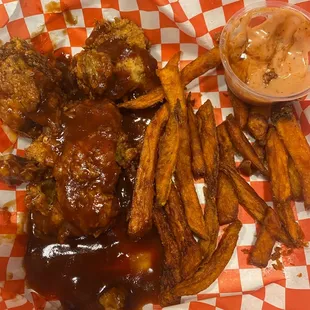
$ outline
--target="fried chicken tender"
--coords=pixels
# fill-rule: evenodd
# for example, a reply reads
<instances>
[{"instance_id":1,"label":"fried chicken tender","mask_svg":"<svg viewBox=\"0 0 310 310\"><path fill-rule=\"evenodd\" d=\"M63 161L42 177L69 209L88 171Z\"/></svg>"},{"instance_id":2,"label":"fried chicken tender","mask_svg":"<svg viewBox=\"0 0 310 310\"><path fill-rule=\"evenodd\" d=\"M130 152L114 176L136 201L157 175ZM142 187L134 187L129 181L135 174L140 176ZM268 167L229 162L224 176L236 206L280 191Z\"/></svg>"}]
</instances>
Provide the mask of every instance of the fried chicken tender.
<instances>
[{"instance_id":1,"label":"fried chicken tender","mask_svg":"<svg viewBox=\"0 0 310 310\"><path fill-rule=\"evenodd\" d=\"M37 132L32 130L34 126L33 122L43 125L38 118L33 119L32 116L40 109L48 108L52 109L56 107L60 104L60 98L58 90L58 83L61 77L61 73L49 63L47 59L34 50L26 41L14 37L14 39L0 47L0 117L4 123L14 130L29 135L37 135ZM43 124L46 121L42 120Z\"/></svg>"},{"instance_id":2,"label":"fried chicken tender","mask_svg":"<svg viewBox=\"0 0 310 310\"><path fill-rule=\"evenodd\" d=\"M90 36L86 41L86 47L91 48L97 48L103 44L111 43L111 41L118 40L122 40L126 42L130 46L137 46L142 49L146 49L149 47L149 43L147 39L144 34L143 30L139 27L133 22L127 19L123 19L115 18L114 22L105 21L101 22L97 22L96 26Z\"/></svg>"},{"instance_id":3,"label":"fried chicken tender","mask_svg":"<svg viewBox=\"0 0 310 310\"><path fill-rule=\"evenodd\" d=\"M79 88L87 94L91 94L94 97L103 95L113 100L121 98L137 89L143 93L159 85L159 81L156 75L157 62L150 54L148 50L149 46L148 41L143 32L135 23L126 19L116 19L112 22L108 21L98 22L90 36L86 41L85 50L75 56L71 67L71 71L76 78Z\"/></svg>"},{"instance_id":4,"label":"fried chicken tender","mask_svg":"<svg viewBox=\"0 0 310 310\"><path fill-rule=\"evenodd\" d=\"M113 72L113 67L111 59L109 55L103 52L99 52L93 49L79 52L73 59L72 65L73 67L72 72L75 74L79 88L87 94L95 94L102 95L107 87L107 83L109 78Z\"/></svg>"}]
</instances>

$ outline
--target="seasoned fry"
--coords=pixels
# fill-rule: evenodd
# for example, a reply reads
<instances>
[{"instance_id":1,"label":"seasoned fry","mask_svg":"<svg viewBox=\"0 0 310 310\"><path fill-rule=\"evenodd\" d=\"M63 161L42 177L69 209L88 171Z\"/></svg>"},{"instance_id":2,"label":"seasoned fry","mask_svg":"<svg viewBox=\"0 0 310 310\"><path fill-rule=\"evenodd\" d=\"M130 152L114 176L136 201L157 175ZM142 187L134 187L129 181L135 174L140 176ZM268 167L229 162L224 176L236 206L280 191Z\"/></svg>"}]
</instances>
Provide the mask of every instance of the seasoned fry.
<instances>
[{"instance_id":1,"label":"seasoned fry","mask_svg":"<svg viewBox=\"0 0 310 310\"><path fill-rule=\"evenodd\" d=\"M298 124L294 115L293 114L292 105L288 104L283 105L279 107L279 108L275 106L272 111L272 121L276 128L278 133L291 157L300 176L303 188L303 193L305 204L306 209L310 209L310 148Z\"/></svg>"},{"instance_id":2,"label":"seasoned fry","mask_svg":"<svg viewBox=\"0 0 310 310\"><path fill-rule=\"evenodd\" d=\"M189 82L203 74L209 70L216 67L221 64L221 61L218 47L214 47L214 48L204 54L200 56L183 68L181 72L181 78L183 86L187 85ZM164 97L164 92L161 86L156 88L145 95L141 96L136 99L128 101L118 105L118 107L122 108L133 109L144 109L152 106L158 103L163 101Z\"/></svg>"},{"instance_id":3,"label":"seasoned fry","mask_svg":"<svg viewBox=\"0 0 310 310\"><path fill-rule=\"evenodd\" d=\"M190 140L192 159L192 168L195 179L197 179L205 176L205 166L204 161L199 134L197 125L197 121L196 116L193 111L190 98L190 94L187 99L188 122L190 134Z\"/></svg>"},{"instance_id":4,"label":"seasoned fry","mask_svg":"<svg viewBox=\"0 0 310 310\"><path fill-rule=\"evenodd\" d=\"M219 171L218 184L217 201L217 205L218 221L220 225L223 225L231 223L237 219L238 213L238 205L239 205L237 196L233 185L229 177L228 177L223 173Z\"/></svg>"},{"instance_id":5,"label":"seasoned fry","mask_svg":"<svg viewBox=\"0 0 310 310\"><path fill-rule=\"evenodd\" d=\"M161 293L161 305L167 305L179 302L179 299L175 297L171 300L167 300L165 297L167 291L168 293L175 285L181 281L180 259L181 259L177 244L172 233L169 225L166 218L164 210L161 208L154 208L153 215L154 223L158 231L164 250L164 260L163 273L161 279L161 285L160 289Z\"/></svg>"},{"instance_id":6,"label":"seasoned fry","mask_svg":"<svg viewBox=\"0 0 310 310\"><path fill-rule=\"evenodd\" d=\"M209 261L203 260L199 268L195 274L190 278L176 285L176 287L172 290L171 295L176 296L192 295L196 294L210 286L218 277L224 269L230 259L232 255L237 242L240 230L242 226L241 222L238 220L228 226L225 231L222 237L216 250Z\"/></svg>"},{"instance_id":7,"label":"seasoned fry","mask_svg":"<svg viewBox=\"0 0 310 310\"><path fill-rule=\"evenodd\" d=\"M226 120L226 127L229 134L232 142L235 147L240 154L245 158L251 161L253 164L263 175L268 176L269 174L263 163L259 158L252 146L247 139L243 133L237 122L232 115L229 115Z\"/></svg>"},{"instance_id":8,"label":"seasoned fry","mask_svg":"<svg viewBox=\"0 0 310 310\"><path fill-rule=\"evenodd\" d=\"M263 224L266 213L269 207L268 206L263 199L261 199L258 195L248 183L233 169L226 165L222 165L220 169L228 176L230 177L234 185L235 191L237 194L239 202L250 215L259 222ZM269 223L267 227L268 231L278 240L291 247L292 243L282 229L279 221L276 215L273 218L274 222Z\"/></svg>"},{"instance_id":9,"label":"seasoned fry","mask_svg":"<svg viewBox=\"0 0 310 310\"><path fill-rule=\"evenodd\" d=\"M166 204L170 192L172 176L175 170L177 157L178 157L179 141L179 128L177 112L178 111L171 113L166 126L165 131L159 142L159 147L158 160L156 172L156 206L162 206Z\"/></svg>"},{"instance_id":10,"label":"seasoned fry","mask_svg":"<svg viewBox=\"0 0 310 310\"><path fill-rule=\"evenodd\" d=\"M304 244L304 235L301 228L297 222L295 221L295 217L292 208L290 204L290 201L285 201L287 202L277 203L277 201L274 205L276 211L285 229L294 243L296 247L302 247Z\"/></svg>"},{"instance_id":11,"label":"seasoned fry","mask_svg":"<svg viewBox=\"0 0 310 310\"><path fill-rule=\"evenodd\" d=\"M174 185L172 184L168 202L165 206L165 210L167 215L167 219L173 233L179 249L181 256L181 275L183 279L190 277L196 270L202 259L201 251L199 246L197 242L196 242L186 221L183 207L178 193Z\"/></svg>"},{"instance_id":12,"label":"seasoned fry","mask_svg":"<svg viewBox=\"0 0 310 310\"><path fill-rule=\"evenodd\" d=\"M234 95L231 90L228 90L229 97L233 108L235 118L237 122L241 129L244 129L247 123L248 119L249 109L248 105L247 105Z\"/></svg>"},{"instance_id":13,"label":"seasoned fry","mask_svg":"<svg viewBox=\"0 0 310 310\"><path fill-rule=\"evenodd\" d=\"M198 57L183 68L181 72L181 78L184 85L186 85L192 81L194 79L200 76L211 69L216 67L220 65L221 63L220 55L218 47L215 47Z\"/></svg>"},{"instance_id":14,"label":"seasoned fry","mask_svg":"<svg viewBox=\"0 0 310 310\"><path fill-rule=\"evenodd\" d=\"M284 202L290 200L291 196L291 189L289 181L288 168L288 156L284 146L277 133L274 128L270 128L268 132L266 147L266 153L270 176L271 186L274 200L277 202Z\"/></svg>"},{"instance_id":15,"label":"seasoned fry","mask_svg":"<svg viewBox=\"0 0 310 310\"><path fill-rule=\"evenodd\" d=\"M214 113L212 104L210 100L207 100L199 109L197 113L198 127L200 135L201 142L204 160L206 172L205 179L207 185L207 189L209 194L215 202L217 191L217 180L219 168L219 149L217 135Z\"/></svg>"},{"instance_id":16,"label":"seasoned fry","mask_svg":"<svg viewBox=\"0 0 310 310\"><path fill-rule=\"evenodd\" d=\"M161 208L154 208L153 213L153 217L154 223L158 231L164 250L164 263L166 268L170 270L175 283L181 282L180 258L180 253L175 239L169 225L168 220L167 222L165 211Z\"/></svg>"},{"instance_id":17,"label":"seasoned fry","mask_svg":"<svg viewBox=\"0 0 310 310\"><path fill-rule=\"evenodd\" d=\"M243 159L239 166L238 167L238 171L239 169L240 173L246 176L250 176L255 173L257 172L257 170L254 166L251 161L247 159ZM252 144L252 146L262 163L263 162L264 164L265 160L265 147L261 146L257 141Z\"/></svg>"},{"instance_id":18,"label":"seasoned fry","mask_svg":"<svg viewBox=\"0 0 310 310\"><path fill-rule=\"evenodd\" d=\"M192 231L198 236L203 239L207 238L204 220L202 211L196 192L193 180L193 176L191 166L191 157L190 144L189 131L187 119L187 109L185 101L181 101L180 124L179 128L180 138L179 155L177 161L175 176L176 180L176 184L181 196L182 201L184 206L187 221Z\"/></svg>"},{"instance_id":19,"label":"seasoned fry","mask_svg":"<svg viewBox=\"0 0 310 310\"><path fill-rule=\"evenodd\" d=\"M234 154L234 150L232 142L231 142L229 134L226 127L226 120L219 125L217 127L217 133L219 145L219 155L221 163L223 163L231 167L231 168L235 168Z\"/></svg>"},{"instance_id":20,"label":"seasoned fry","mask_svg":"<svg viewBox=\"0 0 310 310\"><path fill-rule=\"evenodd\" d=\"M181 298L182 297L176 296L172 296L170 293L171 289L178 283L176 283L170 270L164 266L163 268L163 272L161 276L160 282L160 286L159 303L162 307L165 307L177 304L180 304Z\"/></svg>"},{"instance_id":21,"label":"seasoned fry","mask_svg":"<svg viewBox=\"0 0 310 310\"><path fill-rule=\"evenodd\" d=\"M180 58L180 53L176 53L162 70L157 70L157 74L161 81L168 103L167 103L170 113L169 119L162 137L159 144L159 151L157 168L156 173L156 204L159 206L163 206L167 201L170 191L172 176L175 170L179 146L179 121L180 101L184 101L184 94L183 87L181 83L180 75L178 67L178 63Z\"/></svg>"},{"instance_id":22,"label":"seasoned fry","mask_svg":"<svg viewBox=\"0 0 310 310\"><path fill-rule=\"evenodd\" d=\"M269 221L269 217L273 217L272 209L268 209L265 219L260 231L259 232L257 239L253 248L249 256L249 263L256 266L260 268L263 268L267 266L269 260L275 243L275 239L274 238L269 232L265 226L266 226Z\"/></svg>"},{"instance_id":23,"label":"seasoned fry","mask_svg":"<svg viewBox=\"0 0 310 310\"><path fill-rule=\"evenodd\" d=\"M289 178L291 189L292 196L293 200L297 201L301 201L303 198L302 190L302 186L300 178L300 176L291 157L289 157L288 162L288 168Z\"/></svg>"},{"instance_id":24,"label":"seasoned fry","mask_svg":"<svg viewBox=\"0 0 310 310\"><path fill-rule=\"evenodd\" d=\"M119 108L132 109L145 109L153 106L159 103L164 101L164 96L165 96L163 88L160 86L154 89L146 94L138 97L138 98L119 104L118 105Z\"/></svg>"},{"instance_id":25,"label":"seasoned fry","mask_svg":"<svg viewBox=\"0 0 310 310\"><path fill-rule=\"evenodd\" d=\"M154 188L155 170L157 153L157 149L161 132L168 119L169 115L168 108L164 105L157 112L151 122L148 126L145 133L142 151L140 156L140 160L136 178L135 188L133 194L132 205L129 217L128 234L135 238L143 236L152 226L152 214L154 194Z\"/></svg>"},{"instance_id":26,"label":"seasoned fry","mask_svg":"<svg viewBox=\"0 0 310 310\"><path fill-rule=\"evenodd\" d=\"M162 69L157 70L157 74L161 82L164 92L166 100L167 98L168 106L170 111L174 111L178 101L184 100L184 88L182 83L178 65L180 58L180 52L178 52L170 59L166 66Z\"/></svg>"},{"instance_id":27,"label":"seasoned fry","mask_svg":"<svg viewBox=\"0 0 310 310\"><path fill-rule=\"evenodd\" d=\"M254 106L254 105L250 107L250 113L253 113L261 115L267 120L270 118L271 114L271 109L272 105L264 105Z\"/></svg>"},{"instance_id":28,"label":"seasoned fry","mask_svg":"<svg viewBox=\"0 0 310 310\"><path fill-rule=\"evenodd\" d=\"M257 113L250 110L250 112L248 118L247 126L250 134L261 144L264 145L265 143L267 133L268 129L268 120L262 115Z\"/></svg>"},{"instance_id":29,"label":"seasoned fry","mask_svg":"<svg viewBox=\"0 0 310 310\"><path fill-rule=\"evenodd\" d=\"M199 243L201 247L203 256L205 261L210 259L212 255L215 250L217 244L217 240L219 229L219 224L218 220L217 209L215 203L211 197L209 197L209 192L206 187L203 188L205 199L205 205L204 218L206 226L207 233L209 238L207 240L201 239L200 239Z\"/></svg>"},{"instance_id":30,"label":"seasoned fry","mask_svg":"<svg viewBox=\"0 0 310 310\"><path fill-rule=\"evenodd\" d=\"M223 172L219 172L218 179L217 200L216 198L218 216L218 220L220 225L229 224L237 219L238 211L238 199L231 181ZM224 122L217 126L217 133L219 144L219 152L220 162L221 162L229 166L233 169L235 169L234 152L232 144Z\"/></svg>"}]
</instances>

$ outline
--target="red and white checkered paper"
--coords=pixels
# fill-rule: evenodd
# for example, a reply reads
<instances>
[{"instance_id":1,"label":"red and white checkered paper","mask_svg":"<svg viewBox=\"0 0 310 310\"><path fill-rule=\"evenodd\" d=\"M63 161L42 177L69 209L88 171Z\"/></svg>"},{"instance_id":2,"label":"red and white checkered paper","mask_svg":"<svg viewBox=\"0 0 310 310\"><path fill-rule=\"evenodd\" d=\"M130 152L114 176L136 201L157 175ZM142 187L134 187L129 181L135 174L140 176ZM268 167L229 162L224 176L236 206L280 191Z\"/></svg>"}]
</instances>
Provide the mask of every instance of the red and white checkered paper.
<instances>
[{"instance_id":1,"label":"red and white checkered paper","mask_svg":"<svg viewBox=\"0 0 310 310\"><path fill-rule=\"evenodd\" d=\"M96 20L118 17L129 18L141 26L152 43L152 53L160 65L164 65L175 52L182 50L181 68L213 45L212 35L220 30L237 10L257 0L77 0L56 0L60 9L50 14L45 7L51 0L0 0L0 40L5 43L12 37L30 38L34 46L43 53L54 50L58 53L62 52L74 54L80 51ZM272 310L276 309L299 310L309 309L310 291L309 279L310 275L310 248L296 249L291 256L281 258L285 269L281 271L274 270L271 265L264 269L259 269L247 264L247 255L242 250L251 248L255 241L256 225L252 218L240 208L239 217L243 224L238 243L232 258L219 278L206 290L197 295L182 298L182 304L168 309L210 310L215 309L244 310ZM13 187L0 183L0 310L60 309L60 303L56 301L47 301L25 286L25 273L22 266L23 257L26 249L27 237L25 233L25 207L24 202L25 186ZM207 73L187 85L196 99L196 109L207 99L211 100L215 109L216 123L221 123L232 110L227 94L227 90L222 68ZM19 155L23 155L25 147L29 144L29 140L16 137L8 128L0 123L0 152L12 152ZM310 96L304 101L296 105L296 114L305 135L310 143ZM259 176L252 176L248 180L252 186L267 203L272 205L270 185ZM295 203L293 207L297 218L306 236L306 240L310 241L310 212L305 211L303 203ZM70 10L77 22L75 26L67 23L63 11ZM310 1L286 0L303 8L310 12ZM203 204L202 185L199 181L196 185L200 200ZM148 305L146 309L160 309L160 306Z\"/></svg>"}]
</instances>

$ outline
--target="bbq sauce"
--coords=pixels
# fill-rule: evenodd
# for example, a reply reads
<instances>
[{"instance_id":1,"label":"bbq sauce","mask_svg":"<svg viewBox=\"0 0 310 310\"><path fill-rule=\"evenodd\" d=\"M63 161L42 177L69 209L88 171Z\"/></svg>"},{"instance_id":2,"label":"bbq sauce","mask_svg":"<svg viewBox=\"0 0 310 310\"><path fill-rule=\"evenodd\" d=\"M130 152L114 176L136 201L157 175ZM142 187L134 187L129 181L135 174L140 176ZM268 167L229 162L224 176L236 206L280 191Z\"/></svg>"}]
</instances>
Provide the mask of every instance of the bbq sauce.
<instances>
[{"instance_id":1,"label":"bbq sauce","mask_svg":"<svg viewBox=\"0 0 310 310\"><path fill-rule=\"evenodd\" d=\"M72 239L60 245L54 237L35 236L35 226L30 213L29 228L29 238L27 250L24 261L28 286L47 298L59 299L65 309L76 309L90 310L103 309L99 302L99 298L105 290L114 287L121 287L126 290L127 294L125 310L140 309L144 305L149 303L158 304L159 285L162 269L163 251L158 234L154 227L148 234L138 241L131 240L127 234L127 223L126 219L131 202L135 179L135 174L138 162L135 162L129 169L123 170L119 178L116 195L121 207L121 211L114 224L110 230L96 238L88 236ZM124 132L128 133L130 141L137 146L141 145L145 128L158 108L146 109L148 110L134 112L122 111L123 117L122 123Z\"/></svg>"}]
</instances>

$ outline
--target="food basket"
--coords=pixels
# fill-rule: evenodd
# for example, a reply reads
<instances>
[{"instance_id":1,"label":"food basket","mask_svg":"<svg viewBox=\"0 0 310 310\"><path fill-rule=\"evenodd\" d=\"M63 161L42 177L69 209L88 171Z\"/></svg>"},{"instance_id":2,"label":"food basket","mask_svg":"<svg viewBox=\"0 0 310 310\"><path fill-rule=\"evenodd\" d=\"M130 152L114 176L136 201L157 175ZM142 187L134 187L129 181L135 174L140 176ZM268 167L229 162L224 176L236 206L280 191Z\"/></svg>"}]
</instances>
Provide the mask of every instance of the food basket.
<instances>
[{"instance_id":1,"label":"food basket","mask_svg":"<svg viewBox=\"0 0 310 310\"><path fill-rule=\"evenodd\" d=\"M181 50L181 68L214 45L212 38L218 34L231 16L245 5L255 2L255 0L69 0L22 0L18 1L0 0L0 42L4 43L13 37L29 39L36 48L43 53L54 51L74 55L80 51L96 20L118 17L130 19L142 27L152 44L151 52L161 66L164 66L174 53ZM243 224L237 246L230 261L221 275L208 289L194 296L182 297L182 303L168 309L186 309L271 310L275 309L298 310L309 310L310 290L310 251L308 247L297 249L288 256L282 256L281 261L284 270L276 270L270 261L268 266L262 270L247 264L247 252L255 242L256 225L254 220L240 207L239 218ZM12 188L0 182L0 310L60 309L60 303L56 300L46 300L26 286L23 259L27 244L26 225L26 213L24 201L25 185ZM196 101L195 109L208 99L212 100L217 124L221 123L233 111L228 98L223 68L212 70L191 82L187 87ZM30 140L18 137L5 125L0 124L0 152L4 154L10 152L22 156ZM310 96L295 104L295 111L303 132L310 143ZM305 210L303 203L294 203L294 213L305 234L305 239L310 242L310 211ZM255 190L268 204L273 205L269 184L262 178L254 175L247 179ZM310 12L310 1L288 0L295 4ZM196 187L200 201L203 204L202 183L197 182ZM144 309L161 309L156 305L147 305Z\"/></svg>"}]
</instances>

